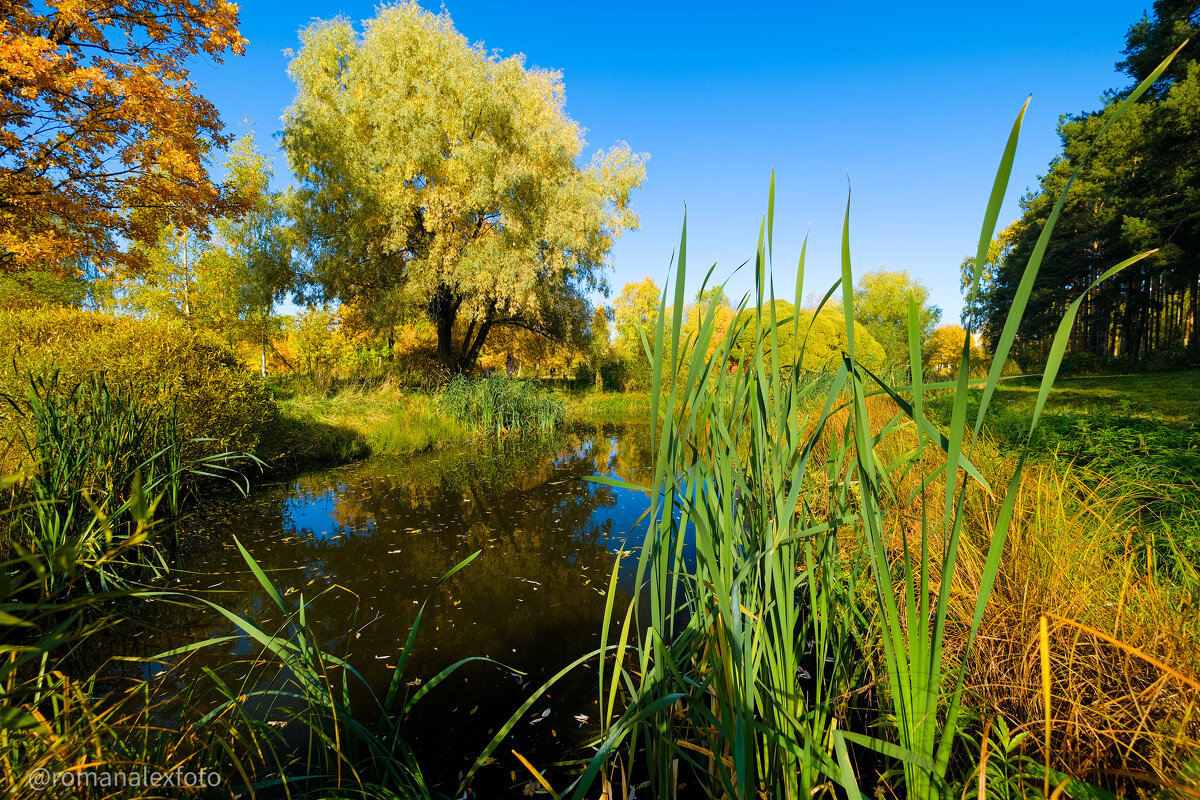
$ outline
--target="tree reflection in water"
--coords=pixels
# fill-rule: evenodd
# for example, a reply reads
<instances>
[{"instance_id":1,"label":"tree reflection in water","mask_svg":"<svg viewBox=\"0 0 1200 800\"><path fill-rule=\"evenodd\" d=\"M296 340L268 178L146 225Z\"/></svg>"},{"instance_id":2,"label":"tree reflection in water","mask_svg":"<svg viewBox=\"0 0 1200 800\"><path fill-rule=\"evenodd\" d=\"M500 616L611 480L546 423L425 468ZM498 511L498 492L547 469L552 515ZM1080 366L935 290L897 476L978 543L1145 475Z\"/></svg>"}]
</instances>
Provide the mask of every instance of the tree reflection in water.
<instances>
[{"instance_id":1,"label":"tree reflection in water","mask_svg":"<svg viewBox=\"0 0 1200 800\"><path fill-rule=\"evenodd\" d=\"M529 674L522 679L487 665L473 664L424 699L408 735L434 778L454 779L536 684L598 644L607 586L616 552L642 540L639 531L625 541L649 502L645 495L583 480L594 474L640 481L649 470L648 429L638 427L575 430L549 438L525 438L400 459L376 458L352 466L314 473L264 490L235 505L206 508L191 530L220 543L188 562L191 588L212 588L226 607L249 614L268 630L278 615L238 556L231 539L236 535L290 600L307 599L309 619L318 621L327 651L345 656L382 694L421 600L440 576L476 549L482 556L436 591L426 611L406 675L425 679L462 657L488 656ZM534 708L552 713L539 725L520 724L497 756L508 779L512 746L528 756L560 761L582 736L576 713L595 717L595 671L585 668ZM196 613L169 634L158 634L146 646L159 652L181 642L229 633L215 615ZM222 654L209 651L200 656L218 668ZM623 595L636 559L626 559L631 571L622 570ZM227 655L249 656L246 645Z\"/></svg>"}]
</instances>

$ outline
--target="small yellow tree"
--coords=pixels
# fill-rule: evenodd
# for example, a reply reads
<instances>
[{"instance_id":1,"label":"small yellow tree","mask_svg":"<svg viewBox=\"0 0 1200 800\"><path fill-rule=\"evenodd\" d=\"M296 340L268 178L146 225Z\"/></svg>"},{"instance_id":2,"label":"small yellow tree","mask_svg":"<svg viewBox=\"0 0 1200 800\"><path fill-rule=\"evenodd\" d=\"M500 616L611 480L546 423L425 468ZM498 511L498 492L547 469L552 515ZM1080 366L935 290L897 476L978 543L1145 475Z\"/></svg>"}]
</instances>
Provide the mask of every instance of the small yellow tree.
<instances>
[{"instance_id":1,"label":"small yellow tree","mask_svg":"<svg viewBox=\"0 0 1200 800\"><path fill-rule=\"evenodd\" d=\"M928 340L925 358L925 368L931 376L944 379L953 379L957 376L967 332L959 325L949 324L936 328ZM986 357L982 347L973 339L971 343L970 362L972 375L979 370L986 370L987 365L984 361Z\"/></svg>"}]
</instances>

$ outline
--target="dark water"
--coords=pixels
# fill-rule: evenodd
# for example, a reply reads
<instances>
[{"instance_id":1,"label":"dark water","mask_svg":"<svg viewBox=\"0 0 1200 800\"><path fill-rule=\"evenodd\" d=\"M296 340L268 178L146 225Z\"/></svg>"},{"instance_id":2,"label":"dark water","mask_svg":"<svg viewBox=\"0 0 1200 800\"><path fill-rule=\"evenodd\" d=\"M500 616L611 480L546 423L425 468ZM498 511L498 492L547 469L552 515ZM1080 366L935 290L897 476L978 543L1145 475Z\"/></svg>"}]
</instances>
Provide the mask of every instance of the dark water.
<instances>
[{"instance_id":1,"label":"dark water","mask_svg":"<svg viewBox=\"0 0 1200 800\"><path fill-rule=\"evenodd\" d=\"M248 500L206 506L179 529L182 540L207 542L185 561L180 586L212 591L210 597L231 610L248 615L270 632L283 616L254 580L232 541L235 535L265 569L292 609L302 599L327 651L347 659L383 696L420 603L431 596L404 678L409 692L447 665L470 656L487 656L526 673L521 677L489 664L472 663L429 693L408 721L406 739L414 746L429 779L448 792L489 739L535 687L560 668L597 647L611 571L619 550L636 552L644 526L635 524L648 505L647 495L583 480L599 474L642 483L649 481L649 431L643 427L579 429L551 438L525 438L403 458L376 458L352 466L313 473L256 491ZM515 748L540 768L587 753L580 748L595 730L597 679L594 660L541 697L496 753L497 764L485 769L477 786L518 791L530 777L509 752ZM139 644L152 652L232 631L215 613L181 612ZM192 660L218 667L254 653L246 642L210 649ZM626 558L618 588L617 609L625 611L636 558ZM436 580L477 549L481 556L429 595Z\"/></svg>"}]
</instances>

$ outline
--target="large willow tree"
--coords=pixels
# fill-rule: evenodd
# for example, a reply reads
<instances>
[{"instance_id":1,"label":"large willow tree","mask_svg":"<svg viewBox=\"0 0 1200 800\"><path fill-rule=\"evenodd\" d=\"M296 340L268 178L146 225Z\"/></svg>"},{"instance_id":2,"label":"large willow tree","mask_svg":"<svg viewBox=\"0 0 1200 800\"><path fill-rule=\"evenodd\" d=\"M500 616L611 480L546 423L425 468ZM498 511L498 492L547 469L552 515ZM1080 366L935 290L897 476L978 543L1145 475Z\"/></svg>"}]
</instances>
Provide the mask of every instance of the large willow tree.
<instances>
[{"instance_id":1,"label":"large willow tree","mask_svg":"<svg viewBox=\"0 0 1200 800\"><path fill-rule=\"evenodd\" d=\"M490 331L499 326L516 326L558 339L590 320L589 292L607 289L603 271L615 236L638 223L628 199L644 177L643 159L623 144L597 156L585 169L577 164L584 144L580 127L565 114L561 73L525 67L521 56L501 59L466 41L445 13L436 16L410 3L382 7L360 34L345 18L315 23L301 33L302 46L288 68L299 89L286 115L283 143L299 182L292 209L311 270L310 281L322 295L366 309L385 330L408 308L422 308L437 326L439 362L451 372L471 369Z\"/></svg>"}]
</instances>

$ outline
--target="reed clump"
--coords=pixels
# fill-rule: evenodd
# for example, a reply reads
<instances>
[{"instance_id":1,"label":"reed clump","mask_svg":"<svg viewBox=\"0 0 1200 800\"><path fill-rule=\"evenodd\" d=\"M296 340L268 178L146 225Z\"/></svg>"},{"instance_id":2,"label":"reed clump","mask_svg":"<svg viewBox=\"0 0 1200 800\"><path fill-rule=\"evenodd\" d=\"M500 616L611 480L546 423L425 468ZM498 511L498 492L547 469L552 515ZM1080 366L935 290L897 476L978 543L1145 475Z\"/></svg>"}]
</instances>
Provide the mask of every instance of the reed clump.
<instances>
[{"instance_id":1,"label":"reed clump","mask_svg":"<svg viewBox=\"0 0 1200 800\"><path fill-rule=\"evenodd\" d=\"M566 405L562 398L545 389L535 382L511 379L501 373L478 380L469 380L461 376L454 377L446 386L439 399L440 407L453 418L487 435L499 435L524 431L549 432L562 423L566 415Z\"/></svg>"},{"instance_id":2,"label":"reed clump","mask_svg":"<svg viewBox=\"0 0 1200 800\"><path fill-rule=\"evenodd\" d=\"M151 496L164 503L164 510L176 516L201 483L220 478L242 478L231 465L254 457L226 451L197 455L206 448L194 447L180 436L177 405L155 389L115 381L104 373L93 373L77 384L64 386L57 370L46 376L29 376L24 397L2 396L17 422L19 452L25 454L26 472L8 490L8 507L23 510L3 521L6 536L0 546L2 557L36 552L55 568L45 571L46 591L54 594L79 563L86 564L85 582L91 590L121 586L129 576L158 577L169 569L168 559L151 526L140 525L140 519L153 517L155 509L138 506ZM119 562L110 557L114 540L127 545Z\"/></svg>"},{"instance_id":3,"label":"reed clump","mask_svg":"<svg viewBox=\"0 0 1200 800\"><path fill-rule=\"evenodd\" d=\"M842 237L842 305L847 345L818 395L800 375L804 346L800 319L763 321L760 310L716 337L711 310L693 335L682 336L687 224L679 247L674 307L661 303L649 354L653 482L642 488L651 499L631 602L624 610L609 602L601 633L598 691L603 721L596 753L572 788L577 800L597 781L611 797L642 773L653 797L675 796L682 782L695 782L709 796L727 798L806 798L830 792L858 800L867 789L923 800L967 793L967 778L990 772L961 762L976 731L973 691L988 656L993 594L1012 600L1022 577L1023 527L1038 523L1023 469L1083 298L1070 305L1054 338L1017 454L997 474L980 466L992 453L983 428L1051 236L1071 188L1068 180L1026 265L972 414L966 408L973 369L967 332L955 381L927 384L919 370L898 380L879 377L856 351L848 206ZM1009 137L981 228L975 265L983 265L995 230L1024 114L1022 108ZM755 255L755 308L775 307L772 269L774 185ZM1045 607L1038 610L1042 691L1052 684L1053 662ZM925 412L934 391L953 389L948 425L939 429ZM908 311L909 364L921 364L919 311L911 298ZM1123 115L1167 66L1166 62L1117 105L1104 130ZM1069 797L1090 792L1084 772L1054 780ZM996 725L1005 753L1035 737ZM781 364L778 337L790 322L796 357ZM1058 762L1046 746L1041 759L1045 795ZM1111 267L1092 286L1150 254L1144 252ZM797 305L803 295L804 249L795 278ZM1150 782L1168 786L1172 778L1156 771ZM741 346L736 370L729 370L735 341ZM1062 624L1086 632L1085 624L1064 616ZM624 618L613 641L609 624Z\"/></svg>"}]
</instances>

